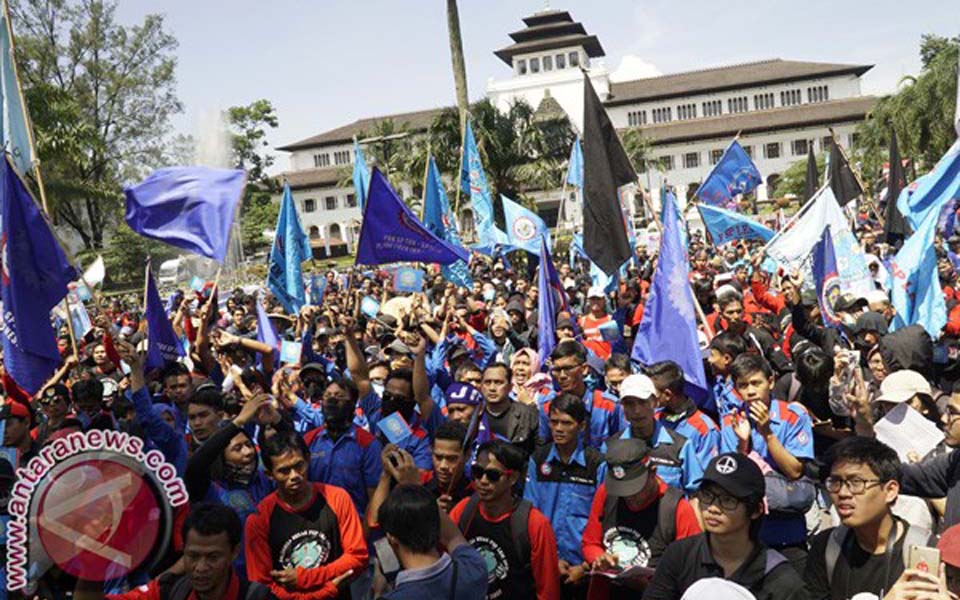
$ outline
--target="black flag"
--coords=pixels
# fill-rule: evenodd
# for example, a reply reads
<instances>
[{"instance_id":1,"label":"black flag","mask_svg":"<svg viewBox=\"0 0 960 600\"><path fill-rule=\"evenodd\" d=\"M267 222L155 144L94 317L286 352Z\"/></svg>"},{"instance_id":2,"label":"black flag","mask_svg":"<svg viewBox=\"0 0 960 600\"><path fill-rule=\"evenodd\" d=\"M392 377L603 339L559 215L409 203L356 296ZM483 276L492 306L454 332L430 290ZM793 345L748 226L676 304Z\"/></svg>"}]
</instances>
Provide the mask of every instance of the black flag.
<instances>
[{"instance_id":1,"label":"black flag","mask_svg":"<svg viewBox=\"0 0 960 600\"><path fill-rule=\"evenodd\" d=\"M818 169L812 143L808 147L807 167L806 174L804 202L810 200L815 194L819 188L819 176Z\"/></svg>"},{"instance_id":2,"label":"black flag","mask_svg":"<svg viewBox=\"0 0 960 600\"><path fill-rule=\"evenodd\" d=\"M891 130L891 138L889 156L889 169L885 213L884 218L883 241L888 244L893 245L906 238L911 232L909 226L897 207L897 201L901 191L905 186L905 177L899 153L895 131Z\"/></svg>"},{"instance_id":3,"label":"black flag","mask_svg":"<svg viewBox=\"0 0 960 600\"><path fill-rule=\"evenodd\" d=\"M636 181L636 175L610 120L588 77L584 73L583 170L583 228L584 250L593 262L610 276L632 255L618 195L618 187Z\"/></svg>"},{"instance_id":4,"label":"black flag","mask_svg":"<svg viewBox=\"0 0 960 600\"><path fill-rule=\"evenodd\" d=\"M863 191L856 177L852 171L835 138L831 143L829 175L830 185L836 199L840 206L844 206L852 200L860 196Z\"/></svg>"}]
</instances>

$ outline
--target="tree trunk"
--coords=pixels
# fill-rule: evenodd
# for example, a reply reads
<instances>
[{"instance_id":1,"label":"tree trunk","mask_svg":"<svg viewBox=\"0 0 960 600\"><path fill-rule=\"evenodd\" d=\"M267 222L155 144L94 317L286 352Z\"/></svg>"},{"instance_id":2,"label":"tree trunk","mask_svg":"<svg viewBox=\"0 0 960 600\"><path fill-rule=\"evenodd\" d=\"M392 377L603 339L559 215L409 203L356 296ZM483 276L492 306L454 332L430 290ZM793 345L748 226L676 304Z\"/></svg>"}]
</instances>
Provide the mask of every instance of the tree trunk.
<instances>
[{"instance_id":1,"label":"tree trunk","mask_svg":"<svg viewBox=\"0 0 960 600\"><path fill-rule=\"evenodd\" d=\"M468 94L459 18L457 0L446 0L449 41L460 119L460 128L462 133L466 122L468 107Z\"/></svg>"}]
</instances>

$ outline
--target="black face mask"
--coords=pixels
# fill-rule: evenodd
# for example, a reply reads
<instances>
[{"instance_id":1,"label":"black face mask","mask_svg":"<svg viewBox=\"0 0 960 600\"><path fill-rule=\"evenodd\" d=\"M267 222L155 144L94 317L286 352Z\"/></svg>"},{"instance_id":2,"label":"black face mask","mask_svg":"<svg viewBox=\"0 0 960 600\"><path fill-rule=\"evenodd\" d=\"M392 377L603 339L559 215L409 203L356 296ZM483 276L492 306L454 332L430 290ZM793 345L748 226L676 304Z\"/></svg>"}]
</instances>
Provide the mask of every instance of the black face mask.
<instances>
[{"instance_id":1,"label":"black face mask","mask_svg":"<svg viewBox=\"0 0 960 600\"><path fill-rule=\"evenodd\" d=\"M415 403L409 400L404 396L397 395L385 390L382 396L381 411L382 418L398 411L408 423L411 421L414 411Z\"/></svg>"},{"instance_id":2,"label":"black face mask","mask_svg":"<svg viewBox=\"0 0 960 600\"><path fill-rule=\"evenodd\" d=\"M321 379L309 379L303 382L304 391L307 397L312 401L321 399L326 386L326 382Z\"/></svg>"},{"instance_id":3,"label":"black face mask","mask_svg":"<svg viewBox=\"0 0 960 600\"><path fill-rule=\"evenodd\" d=\"M352 403L330 402L331 403L324 402L322 406L322 411L324 416L324 420L328 427L335 429L346 429L352 421L356 407Z\"/></svg>"}]
</instances>

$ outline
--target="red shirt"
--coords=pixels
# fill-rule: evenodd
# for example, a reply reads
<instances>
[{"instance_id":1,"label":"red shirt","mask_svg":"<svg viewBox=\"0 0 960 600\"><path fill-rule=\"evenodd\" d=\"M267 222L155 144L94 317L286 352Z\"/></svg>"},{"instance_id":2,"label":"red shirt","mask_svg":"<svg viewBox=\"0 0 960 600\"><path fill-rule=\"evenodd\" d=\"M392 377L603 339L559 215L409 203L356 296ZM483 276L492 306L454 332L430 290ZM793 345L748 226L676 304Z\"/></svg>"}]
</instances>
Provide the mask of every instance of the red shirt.
<instances>
[{"instance_id":1,"label":"red shirt","mask_svg":"<svg viewBox=\"0 0 960 600\"><path fill-rule=\"evenodd\" d=\"M104 596L108 600L160 600L161 598L158 580L154 579L147 584L143 585L121 594L108 594ZM239 579L235 572L231 571L230 579L225 593L222 597L222 600L245 600L237 597L240 589ZM197 600L195 592L191 590L187 600Z\"/></svg>"},{"instance_id":2,"label":"red shirt","mask_svg":"<svg viewBox=\"0 0 960 600\"><path fill-rule=\"evenodd\" d=\"M531 553L530 562L537 591L537 600L555 600L560 598L560 583L559 560L554 532L547 517L536 508L531 508L528 523L528 533L530 541ZM492 523L497 523L509 518L513 511L508 511L495 518L491 518L485 513L482 502L478 507L476 517L480 517ZM454 524L458 522L470 498L466 497L450 511L450 517Z\"/></svg>"},{"instance_id":3,"label":"red shirt","mask_svg":"<svg viewBox=\"0 0 960 600\"><path fill-rule=\"evenodd\" d=\"M606 315L596 318L588 314L580 318L580 325L583 332L583 344L588 347L603 360L609 359L612 353L612 348L610 343L604 340L600 331L600 326L612 320L611 315Z\"/></svg>"}]
</instances>

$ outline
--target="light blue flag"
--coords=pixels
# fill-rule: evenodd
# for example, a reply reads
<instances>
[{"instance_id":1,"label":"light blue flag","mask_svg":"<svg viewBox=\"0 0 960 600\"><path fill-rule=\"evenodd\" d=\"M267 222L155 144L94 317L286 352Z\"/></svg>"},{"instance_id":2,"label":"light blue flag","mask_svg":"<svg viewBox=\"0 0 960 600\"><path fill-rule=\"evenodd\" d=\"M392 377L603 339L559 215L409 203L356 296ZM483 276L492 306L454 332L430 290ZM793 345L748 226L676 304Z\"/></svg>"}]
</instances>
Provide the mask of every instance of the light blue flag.
<instances>
[{"instance_id":1,"label":"light blue flag","mask_svg":"<svg viewBox=\"0 0 960 600\"><path fill-rule=\"evenodd\" d=\"M281 341L269 319L259 294L256 297L257 340L271 347L274 359L274 365L279 364L279 354L281 345ZM261 363L261 355L257 353L257 364Z\"/></svg>"},{"instance_id":2,"label":"light blue flag","mask_svg":"<svg viewBox=\"0 0 960 600\"><path fill-rule=\"evenodd\" d=\"M569 255L569 265L571 269L574 268L576 259L581 257L585 259L590 260L583 247L583 236L579 233L574 233L570 244Z\"/></svg>"},{"instance_id":3,"label":"light blue flag","mask_svg":"<svg viewBox=\"0 0 960 600\"><path fill-rule=\"evenodd\" d=\"M494 232L493 207L492 200L471 124L468 119L464 135L461 177L461 188L463 192L469 194L478 236L479 246L492 246L497 243Z\"/></svg>"},{"instance_id":4,"label":"light blue flag","mask_svg":"<svg viewBox=\"0 0 960 600\"><path fill-rule=\"evenodd\" d=\"M735 139L731 143L725 151L721 158L697 190L697 196L707 203L715 205L731 204L736 195L749 193L763 181L758 169L752 160Z\"/></svg>"},{"instance_id":5,"label":"light blue flag","mask_svg":"<svg viewBox=\"0 0 960 600\"><path fill-rule=\"evenodd\" d=\"M944 207L956 201L960 196L960 139L958 139L937 164L932 171L914 181L901 192L897 202L897 207L915 231L920 227L930 213L940 214Z\"/></svg>"},{"instance_id":6,"label":"light blue flag","mask_svg":"<svg viewBox=\"0 0 960 600\"><path fill-rule=\"evenodd\" d=\"M434 159L431 154L429 158L427 178L424 193L424 204L423 223L429 231L438 237L457 247L463 247L457 226L457 222L452 213L442 180ZM472 289L473 284L467 262L462 259L455 262L441 267L441 273L444 278L457 286Z\"/></svg>"},{"instance_id":7,"label":"light blue flag","mask_svg":"<svg viewBox=\"0 0 960 600\"><path fill-rule=\"evenodd\" d=\"M577 136L572 146L569 161L566 179L566 183L582 189L583 185L583 174L584 170L582 148L579 136Z\"/></svg>"},{"instance_id":8,"label":"light blue flag","mask_svg":"<svg viewBox=\"0 0 960 600\"><path fill-rule=\"evenodd\" d=\"M947 321L947 310L940 282L937 276L937 259L934 241L939 215L933 210L905 242L898 253L890 262L889 271L893 280L891 287L891 301L897 312L890 328L895 330L909 325L918 324L922 325L932 338L937 339Z\"/></svg>"},{"instance_id":9,"label":"light blue flag","mask_svg":"<svg viewBox=\"0 0 960 600\"><path fill-rule=\"evenodd\" d=\"M305 287L300 263L312 257L309 239L302 229L289 186L285 183L274 241L269 260L269 270L267 284L268 288L282 305L287 313L296 315L307 301Z\"/></svg>"},{"instance_id":10,"label":"light blue flag","mask_svg":"<svg viewBox=\"0 0 960 600\"><path fill-rule=\"evenodd\" d=\"M699 208L704 224L711 236L714 246L718 247L735 240L761 240L766 242L774 237L775 232L750 218L735 212L701 203Z\"/></svg>"},{"instance_id":11,"label":"light blue flag","mask_svg":"<svg viewBox=\"0 0 960 600\"><path fill-rule=\"evenodd\" d=\"M679 204L673 191L668 189L663 188L661 195L661 223L663 223L669 211L672 213L674 219L677 224L682 247L687 248L688 244L687 231L679 209ZM636 245L634 240L632 246Z\"/></svg>"},{"instance_id":12,"label":"light blue flag","mask_svg":"<svg viewBox=\"0 0 960 600\"><path fill-rule=\"evenodd\" d=\"M28 118L18 78L11 37L12 24L8 22L7 11L0 11L0 54L0 95L0 116L2 120L1 139L4 151L9 152L16 168L23 176L32 171L35 159Z\"/></svg>"},{"instance_id":13,"label":"light blue flag","mask_svg":"<svg viewBox=\"0 0 960 600\"><path fill-rule=\"evenodd\" d=\"M548 228L544 222L538 215L505 196L501 195L504 212L507 238L509 245L516 249L521 249L536 255L540 255L541 238L545 238L547 246L551 245Z\"/></svg>"},{"instance_id":14,"label":"light blue flag","mask_svg":"<svg viewBox=\"0 0 960 600\"><path fill-rule=\"evenodd\" d=\"M363 214L369 189L370 173L362 148L354 138L354 162L352 176L353 183L361 212Z\"/></svg>"},{"instance_id":15,"label":"light blue flag","mask_svg":"<svg viewBox=\"0 0 960 600\"><path fill-rule=\"evenodd\" d=\"M645 365L665 360L672 360L682 368L687 384L688 394L696 400L704 398L707 387L697 330L697 317L689 281L689 267L687 255L680 241L678 220L666 219L663 224L659 258L632 351L632 359ZM672 196L666 196L666 202L674 202Z\"/></svg>"},{"instance_id":16,"label":"light blue flag","mask_svg":"<svg viewBox=\"0 0 960 600\"><path fill-rule=\"evenodd\" d=\"M508 235L504 232L494 225L491 231L491 239L486 242L480 242L470 247L474 250L482 254L492 257L496 255L501 254L515 250L510 244Z\"/></svg>"}]
</instances>

